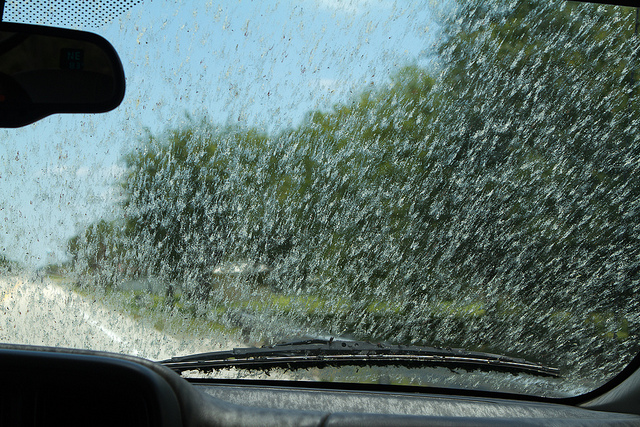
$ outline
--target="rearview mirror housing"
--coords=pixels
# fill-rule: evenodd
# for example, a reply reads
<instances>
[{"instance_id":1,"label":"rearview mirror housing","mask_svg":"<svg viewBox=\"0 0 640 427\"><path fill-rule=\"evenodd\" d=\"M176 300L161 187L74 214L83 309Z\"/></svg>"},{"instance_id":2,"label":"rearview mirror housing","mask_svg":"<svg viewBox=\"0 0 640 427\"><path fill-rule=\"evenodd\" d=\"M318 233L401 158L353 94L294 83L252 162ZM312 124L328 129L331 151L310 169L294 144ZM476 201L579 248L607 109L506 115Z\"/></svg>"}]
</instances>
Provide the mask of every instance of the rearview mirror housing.
<instances>
[{"instance_id":1,"label":"rearview mirror housing","mask_svg":"<svg viewBox=\"0 0 640 427\"><path fill-rule=\"evenodd\" d=\"M82 31L31 25L0 22L0 128L12 128L25 126L52 114L61 113L98 113L110 111L121 103L125 92L125 76L120 59L110 43L98 35Z\"/></svg>"}]
</instances>

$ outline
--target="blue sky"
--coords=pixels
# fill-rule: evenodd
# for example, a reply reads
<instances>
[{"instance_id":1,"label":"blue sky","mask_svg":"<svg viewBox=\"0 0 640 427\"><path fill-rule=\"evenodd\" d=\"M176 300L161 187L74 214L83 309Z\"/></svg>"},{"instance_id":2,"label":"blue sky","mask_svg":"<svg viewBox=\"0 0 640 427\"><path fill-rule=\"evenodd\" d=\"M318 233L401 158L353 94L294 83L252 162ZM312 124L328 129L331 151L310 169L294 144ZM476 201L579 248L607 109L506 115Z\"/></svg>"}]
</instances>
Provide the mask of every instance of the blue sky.
<instances>
[{"instance_id":1,"label":"blue sky","mask_svg":"<svg viewBox=\"0 0 640 427\"><path fill-rule=\"evenodd\" d=\"M239 123L273 131L298 124L308 111L328 108L337 102L344 102L365 88L387 84L389 75L402 66L412 63L425 64L436 32L426 2L307 0L272 2L231 1L181 2L153 0L135 7L103 27L86 29L102 35L112 43L121 56L127 80L127 91L123 105L110 113L98 115L58 115L18 130L0 130L0 247L5 256L35 265L64 260L66 241L86 225L100 217L118 216L117 203L120 195L114 184L123 171L121 156L134 147L147 129L154 133L185 122L187 116L206 117L217 123Z\"/></svg>"}]
</instances>

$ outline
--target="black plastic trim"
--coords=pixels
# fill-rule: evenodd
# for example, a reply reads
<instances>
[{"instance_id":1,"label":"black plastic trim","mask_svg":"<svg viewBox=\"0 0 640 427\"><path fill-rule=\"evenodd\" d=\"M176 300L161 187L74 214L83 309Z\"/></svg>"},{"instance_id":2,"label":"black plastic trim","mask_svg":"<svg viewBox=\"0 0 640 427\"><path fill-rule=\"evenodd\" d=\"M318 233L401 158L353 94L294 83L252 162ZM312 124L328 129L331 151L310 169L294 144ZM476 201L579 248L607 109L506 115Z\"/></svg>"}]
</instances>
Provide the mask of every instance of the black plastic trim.
<instances>
[{"instance_id":1,"label":"black plastic trim","mask_svg":"<svg viewBox=\"0 0 640 427\"><path fill-rule=\"evenodd\" d=\"M146 419L145 425L156 426L169 426L180 425L181 415L177 397L171 385L160 375L148 366L132 358L116 357L108 353L99 353L75 352L70 350L0 345L0 372L2 379L0 390L0 405L6 405L6 400L15 395L17 387L24 395L18 397L27 407L11 408L14 410L30 412L37 409L49 400L60 400L67 393L83 396L97 405L109 405L103 399L125 400L129 401L138 400L144 404L131 422L136 424ZM64 405L55 410L55 414L66 417L71 425L77 425L79 421L67 416L73 412L75 402L65 400ZM104 425L105 420L95 419L92 425ZM44 403L40 401L38 396L46 396Z\"/></svg>"},{"instance_id":2,"label":"black plastic trim","mask_svg":"<svg viewBox=\"0 0 640 427\"><path fill-rule=\"evenodd\" d=\"M124 98L126 87L124 71L120 58L112 45L104 38L96 34L83 31L37 25L5 22L0 22L0 30L12 32L27 32L31 34L54 36L92 43L100 47L113 66L115 87L113 97L107 101L91 103L90 108L84 103L53 103L30 105L15 111L14 115L10 118L0 118L0 126L9 128L25 126L53 114L62 113L102 113L110 111L119 106Z\"/></svg>"},{"instance_id":3,"label":"black plastic trim","mask_svg":"<svg viewBox=\"0 0 640 427\"><path fill-rule=\"evenodd\" d=\"M560 399L556 401L559 403L573 405L578 405L592 400L605 394L621 384L640 368L640 352L616 375L604 384L591 391L581 395Z\"/></svg>"}]
</instances>

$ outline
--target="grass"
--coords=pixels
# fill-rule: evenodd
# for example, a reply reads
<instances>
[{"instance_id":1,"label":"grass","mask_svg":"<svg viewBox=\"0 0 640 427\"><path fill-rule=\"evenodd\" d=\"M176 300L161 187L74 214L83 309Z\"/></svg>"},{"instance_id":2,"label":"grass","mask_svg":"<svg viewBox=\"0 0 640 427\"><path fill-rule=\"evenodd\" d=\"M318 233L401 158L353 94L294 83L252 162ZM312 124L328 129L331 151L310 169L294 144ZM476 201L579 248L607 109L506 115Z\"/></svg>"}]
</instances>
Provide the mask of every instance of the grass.
<instances>
[{"instance_id":1,"label":"grass","mask_svg":"<svg viewBox=\"0 0 640 427\"><path fill-rule=\"evenodd\" d=\"M122 290L110 288L106 289L97 289L86 286L79 286L70 280L62 278L51 278L59 284L70 286L73 291L79 295L100 303L106 308L125 314L136 320L143 321L153 326L156 330L178 336L200 337L205 338L209 337L212 332L224 334L232 338L238 339L238 329L230 327L214 320L209 316L197 316L191 305L185 304L179 294L170 299L166 296L153 294L142 291Z\"/></svg>"},{"instance_id":2,"label":"grass","mask_svg":"<svg viewBox=\"0 0 640 427\"><path fill-rule=\"evenodd\" d=\"M242 329L247 326L229 321L235 313L267 316L273 319L285 319L327 331L351 331L360 338L375 341L396 341L400 330L416 315L400 303L389 301L371 301L363 306L354 303L345 297L330 298L326 296L310 294L284 294L261 286L248 292L237 282L229 283L219 282L211 300L206 303L193 303L184 294L176 293L172 297L145 292L112 288L101 290L88 287L72 286L75 292L85 297L98 301L110 309L119 311L153 326L156 330L180 336L206 336L212 332L223 334L241 341ZM425 303L419 310L427 329L429 325L463 325L460 334L467 334L466 325L492 325L519 322L530 309L524 305L503 301L489 308L481 301L444 301ZM540 334L546 334L552 328L557 331L574 331L578 328L587 330L590 335L603 340L628 341L631 336L629 320L613 313L592 312L580 319L577 314L566 310L558 310L547 313L532 330L540 329ZM51 275L50 279L61 284L70 284L69 278L59 275ZM429 338L415 344L430 344ZM477 350L483 348L488 344L479 342Z\"/></svg>"}]
</instances>

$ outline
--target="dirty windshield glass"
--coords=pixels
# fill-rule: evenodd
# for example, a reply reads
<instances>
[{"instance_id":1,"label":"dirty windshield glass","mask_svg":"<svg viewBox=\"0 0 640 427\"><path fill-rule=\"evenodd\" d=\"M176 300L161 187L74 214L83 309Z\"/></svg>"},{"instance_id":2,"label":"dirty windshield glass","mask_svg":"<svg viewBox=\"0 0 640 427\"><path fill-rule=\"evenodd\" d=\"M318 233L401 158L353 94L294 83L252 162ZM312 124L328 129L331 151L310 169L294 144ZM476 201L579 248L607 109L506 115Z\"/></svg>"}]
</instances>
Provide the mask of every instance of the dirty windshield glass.
<instances>
[{"instance_id":1,"label":"dirty windshield glass","mask_svg":"<svg viewBox=\"0 0 640 427\"><path fill-rule=\"evenodd\" d=\"M211 1L206 3L144 0L109 18L57 22L49 10L27 16L8 1L4 20L69 26L97 32L111 42L121 57L128 83L124 104L106 115L57 115L21 129L1 131L0 158L1 341L113 351L159 360L196 353L314 339L449 348L502 355L558 370L559 375L426 365L305 366L301 371L244 366L204 372L194 369L182 375L358 382L483 389L557 397L589 392L617 374L638 351L640 246L639 46L637 9L556 1L474 1L422 2L305 0L270 2Z\"/></svg>"}]
</instances>

